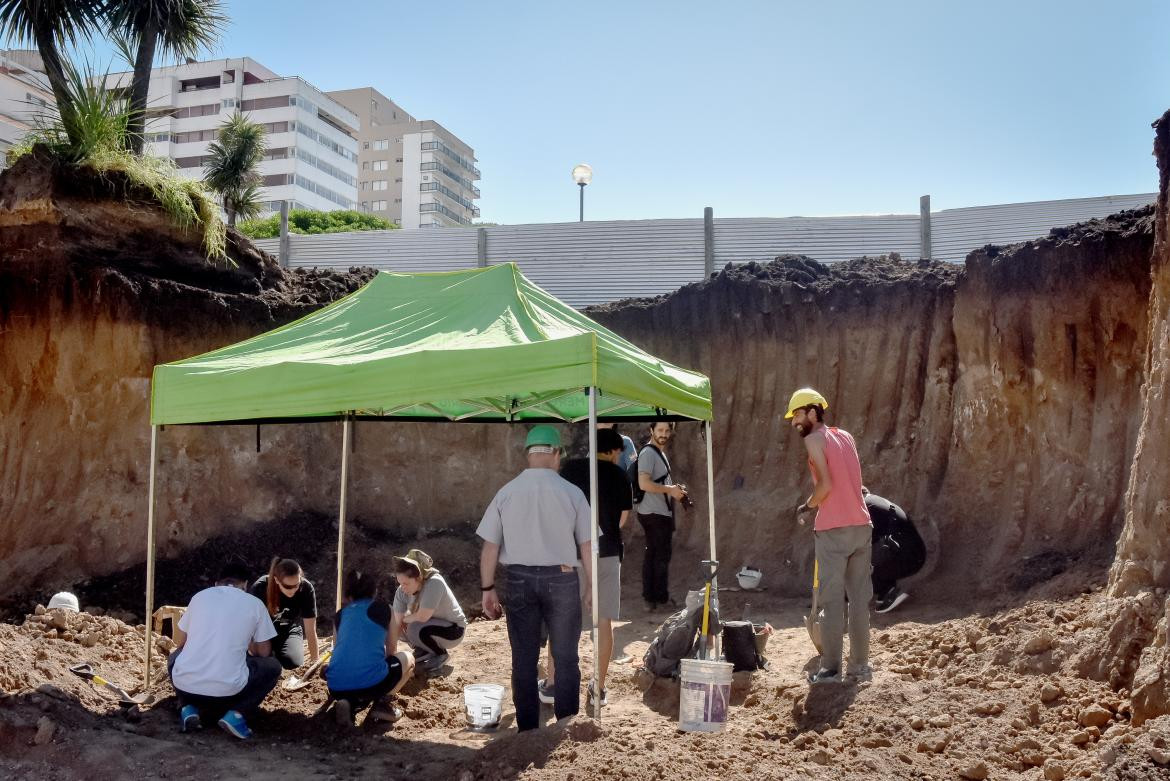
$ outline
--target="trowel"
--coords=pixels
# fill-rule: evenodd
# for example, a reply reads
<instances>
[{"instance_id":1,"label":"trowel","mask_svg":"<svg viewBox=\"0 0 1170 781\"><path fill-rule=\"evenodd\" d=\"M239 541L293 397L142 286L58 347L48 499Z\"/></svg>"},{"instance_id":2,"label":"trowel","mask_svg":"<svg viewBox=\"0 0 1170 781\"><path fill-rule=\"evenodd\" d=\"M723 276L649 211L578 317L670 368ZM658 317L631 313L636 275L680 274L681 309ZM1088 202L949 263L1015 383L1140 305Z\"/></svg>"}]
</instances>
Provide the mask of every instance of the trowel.
<instances>
[{"instance_id":1,"label":"trowel","mask_svg":"<svg viewBox=\"0 0 1170 781\"><path fill-rule=\"evenodd\" d=\"M125 690L100 676L88 662L70 667L69 671L90 682L97 687L104 688L117 695L120 703L127 706L134 705L141 705L150 703L153 699L148 691L137 695L130 695Z\"/></svg>"},{"instance_id":2,"label":"trowel","mask_svg":"<svg viewBox=\"0 0 1170 781\"><path fill-rule=\"evenodd\" d=\"M312 678L329 659L331 657L332 649L327 649L321 653L317 661L310 666L301 676L293 675L283 682L282 687L284 690L295 691L302 689L309 685Z\"/></svg>"}]
</instances>

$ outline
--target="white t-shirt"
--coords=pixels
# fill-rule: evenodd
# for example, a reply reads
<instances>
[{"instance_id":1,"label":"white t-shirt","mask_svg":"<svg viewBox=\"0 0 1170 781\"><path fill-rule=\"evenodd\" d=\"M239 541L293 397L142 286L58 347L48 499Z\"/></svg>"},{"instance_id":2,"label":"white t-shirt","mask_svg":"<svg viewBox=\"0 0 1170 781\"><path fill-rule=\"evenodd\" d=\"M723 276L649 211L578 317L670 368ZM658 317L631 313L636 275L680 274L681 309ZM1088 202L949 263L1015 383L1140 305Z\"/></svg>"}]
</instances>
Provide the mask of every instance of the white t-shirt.
<instances>
[{"instance_id":1,"label":"white t-shirt","mask_svg":"<svg viewBox=\"0 0 1170 781\"><path fill-rule=\"evenodd\" d=\"M250 642L263 642L275 638L276 632L264 603L247 592L231 586L216 586L197 592L179 622L179 628L187 634L187 639L175 662L172 672L172 683L175 688L187 693L217 697L231 696L241 691L248 681L247 650Z\"/></svg>"}]
</instances>

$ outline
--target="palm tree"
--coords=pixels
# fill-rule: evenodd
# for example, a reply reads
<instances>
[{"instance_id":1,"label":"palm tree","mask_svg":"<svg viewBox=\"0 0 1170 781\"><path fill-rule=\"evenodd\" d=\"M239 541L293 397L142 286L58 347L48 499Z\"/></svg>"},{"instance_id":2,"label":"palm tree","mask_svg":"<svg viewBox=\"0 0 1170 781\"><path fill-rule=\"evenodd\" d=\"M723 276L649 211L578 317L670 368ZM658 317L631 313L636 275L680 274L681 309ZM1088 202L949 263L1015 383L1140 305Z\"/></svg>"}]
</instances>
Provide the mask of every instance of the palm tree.
<instances>
[{"instance_id":1,"label":"palm tree","mask_svg":"<svg viewBox=\"0 0 1170 781\"><path fill-rule=\"evenodd\" d=\"M220 0L105 0L106 17L113 31L121 33L136 44L130 95L131 122L127 139L128 148L135 154L141 154L144 144L144 131L149 82L155 56L160 48L163 54L178 57L194 57L203 49L211 47L218 39L227 21Z\"/></svg>"},{"instance_id":2,"label":"palm tree","mask_svg":"<svg viewBox=\"0 0 1170 781\"><path fill-rule=\"evenodd\" d=\"M0 0L0 34L18 43L33 42L39 53L59 111L68 112L71 106L70 80L61 49L90 37L106 4L106 0Z\"/></svg>"},{"instance_id":3,"label":"palm tree","mask_svg":"<svg viewBox=\"0 0 1170 781\"><path fill-rule=\"evenodd\" d=\"M221 197L224 209L228 216L228 225L235 226L237 217L247 219L257 216L261 210L259 165L266 153L265 133L262 127L237 112L220 127L218 138L208 146L209 159L205 164L206 172L204 180L208 187Z\"/></svg>"}]
</instances>

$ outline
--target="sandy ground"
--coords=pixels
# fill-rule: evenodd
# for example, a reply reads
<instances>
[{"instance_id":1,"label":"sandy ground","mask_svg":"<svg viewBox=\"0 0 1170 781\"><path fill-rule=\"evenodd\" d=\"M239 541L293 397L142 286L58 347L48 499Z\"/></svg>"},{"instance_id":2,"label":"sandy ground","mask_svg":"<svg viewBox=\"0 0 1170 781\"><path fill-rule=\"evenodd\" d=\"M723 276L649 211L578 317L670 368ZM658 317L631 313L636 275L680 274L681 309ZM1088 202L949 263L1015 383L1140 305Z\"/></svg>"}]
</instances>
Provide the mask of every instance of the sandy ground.
<instances>
[{"instance_id":1,"label":"sandy ground","mask_svg":"<svg viewBox=\"0 0 1170 781\"><path fill-rule=\"evenodd\" d=\"M153 689L159 700L136 718L125 718L113 699L67 672L68 665L89 660L111 679L131 689L142 673L142 630L109 617L29 618L22 626L0 625L0 777L50 779L141 778L399 778L469 781L476 779L692 778L701 779L847 778L948 779L1170 778L1170 716L1131 727L1125 692L1074 675L1076 652L1100 595L1076 572L1061 577L1015 604L981 612L975 605L934 605L924 592L890 616L875 616L872 642L875 677L871 684L807 687L802 677L815 661L803 624L803 601L727 591L721 597L725 618L739 618L749 598L752 619L772 622L777 630L768 647L769 670L737 674L726 731L717 735L683 733L677 729L678 687L667 679L651 679L639 669L642 655L663 616L643 611L638 595L639 556L634 550L623 577L627 621L619 622L617 639L635 662L611 667L609 702L599 723L581 715L562 725L549 725L536 733L517 734L509 701L500 730L486 735L466 729L461 689L473 682L509 683L509 655L504 621L473 620L465 640L441 675L409 682L398 700L406 716L392 727L359 717L357 728L342 730L327 713L314 716L326 693L321 681L296 694L276 689L252 724L257 738L246 744L214 729L191 736L178 734L173 694L165 679ZM592 656L587 634L581 644L582 670L591 670ZM675 561L697 560L700 556L680 550ZM473 544L463 541L461 559L473 553ZM680 594L686 573L674 567Z\"/></svg>"}]
</instances>

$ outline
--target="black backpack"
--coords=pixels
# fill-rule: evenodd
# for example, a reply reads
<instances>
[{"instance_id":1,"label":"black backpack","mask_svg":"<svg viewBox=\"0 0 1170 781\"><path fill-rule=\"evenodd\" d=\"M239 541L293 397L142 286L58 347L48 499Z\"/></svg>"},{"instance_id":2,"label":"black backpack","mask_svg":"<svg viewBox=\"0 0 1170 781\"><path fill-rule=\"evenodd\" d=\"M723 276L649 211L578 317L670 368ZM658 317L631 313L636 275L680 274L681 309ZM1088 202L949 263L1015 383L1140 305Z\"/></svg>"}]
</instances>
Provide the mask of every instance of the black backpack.
<instances>
[{"instance_id":1,"label":"black backpack","mask_svg":"<svg viewBox=\"0 0 1170 781\"><path fill-rule=\"evenodd\" d=\"M631 486L634 505L639 503L645 498L645 491L640 487L638 464L641 453L647 448L653 449L659 455L667 469L666 475L658 479L654 480L654 482L661 484L670 476L670 465L664 454L655 446L651 444L646 444L642 449L638 451L637 457L627 466L627 476Z\"/></svg>"},{"instance_id":2,"label":"black backpack","mask_svg":"<svg viewBox=\"0 0 1170 781\"><path fill-rule=\"evenodd\" d=\"M698 635L700 634L703 610L701 606L692 611L681 610L667 618L659 629L657 635L648 648L643 659L645 669L658 677L674 677L678 675L681 660L692 656L695 652ZM712 605L710 609L708 633L712 635L718 634L720 625L717 612Z\"/></svg>"}]
</instances>

